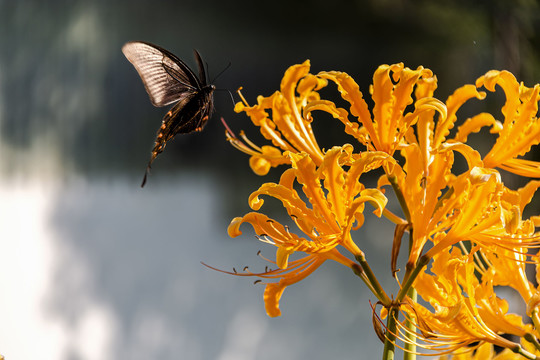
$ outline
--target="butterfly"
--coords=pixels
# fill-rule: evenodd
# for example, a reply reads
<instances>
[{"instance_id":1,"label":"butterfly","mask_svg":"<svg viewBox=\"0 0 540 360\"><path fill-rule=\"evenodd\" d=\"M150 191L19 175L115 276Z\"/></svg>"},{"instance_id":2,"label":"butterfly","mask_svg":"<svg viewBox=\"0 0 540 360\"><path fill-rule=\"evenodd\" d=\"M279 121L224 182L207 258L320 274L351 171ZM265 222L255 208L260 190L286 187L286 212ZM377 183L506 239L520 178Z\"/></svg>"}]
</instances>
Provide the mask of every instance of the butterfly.
<instances>
[{"instance_id":1,"label":"butterfly","mask_svg":"<svg viewBox=\"0 0 540 360\"><path fill-rule=\"evenodd\" d=\"M198 67L198 76L179 58L165 49L151 43L135 41L126 43L121 50L128 60L132 63L142 80L151 101L154 106L160 107L176 103L166 114L162 120L162 124L158 132L152 152L141 186L144 187L153 161L164 150L166 143L176 135L202 131L213 111L213 94L216 88L213 84L208 84L205 69L201 56L198 51L194 49L194 54Z\"/></svg>"}]
</instances>

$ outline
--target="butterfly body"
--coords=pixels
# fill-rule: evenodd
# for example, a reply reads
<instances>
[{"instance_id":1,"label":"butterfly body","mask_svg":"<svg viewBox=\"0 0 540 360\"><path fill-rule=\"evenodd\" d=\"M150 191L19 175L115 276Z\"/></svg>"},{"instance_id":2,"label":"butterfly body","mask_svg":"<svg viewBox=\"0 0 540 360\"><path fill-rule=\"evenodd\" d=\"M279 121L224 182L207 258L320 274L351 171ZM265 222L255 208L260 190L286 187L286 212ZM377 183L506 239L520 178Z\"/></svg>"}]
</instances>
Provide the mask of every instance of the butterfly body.
<instances>
[{"instance_id":1,"label":"butterfly body","mask_svg":"<svg viewBox=\"0 0 540 360\"><path fill-rule=\"evenodd\" d=\"M157 156L164 150L166 143L179 133L187 133L198 132L202 130L206 124L211 114L212 109L214 85L208 85L192 96L182 99L169 110L163 119L161 127L158 131L149 166Z\"/></svg>"},{"instance_id":2,"label":"butterfly body","mask_svg":"<svg viewBox=\"0 0 540 360\"><path fill-rule=\"evenodd\" d=\"M166 114L157 135L151 157L146 170L142 185L144 185L152 163L159 154L164 150L166 143L176 135L201 131L212 114L213 108L213 94L216 86L207 83L205 69L200 55L195 49L194 53L198 66L199 73L198 77L185 63L173 54L158 46L144 42L128 42L122 49L125 56L134 66L141 78L151 101L154 106L164 106L177 102Z\"/></svg>"}]
</instances>

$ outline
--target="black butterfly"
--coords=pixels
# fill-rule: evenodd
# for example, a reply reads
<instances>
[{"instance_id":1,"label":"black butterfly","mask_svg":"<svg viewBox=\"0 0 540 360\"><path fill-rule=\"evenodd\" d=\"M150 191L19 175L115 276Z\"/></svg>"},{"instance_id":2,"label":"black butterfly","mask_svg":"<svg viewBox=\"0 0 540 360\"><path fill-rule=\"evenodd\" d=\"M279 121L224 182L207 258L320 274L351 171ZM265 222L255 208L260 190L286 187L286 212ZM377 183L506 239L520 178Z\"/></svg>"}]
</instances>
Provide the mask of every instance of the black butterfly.
<instances>
[{"instance_id":1,"label":"black butterfly","mask_svg":"<svg viewBox=\"0 0 540 360\"><path fill-rule=\"evenodd\" d=\"M177 102L167 113L163 119L162 124L158 132L151 158L148 164L141 187L145 185L148 173L155 158L164 150L166 143L179 133L188 133L201 131L207 122L213 110L213 94L216 86L207 83L205 68L200 55L195 49L194 53L198 67L199 77L181 60L173 54L158 46L144 42L128 42L123 46L122 50L127 59L134 65L142 80L153 105L160 107Z\"/></svg>"}]
</instances>

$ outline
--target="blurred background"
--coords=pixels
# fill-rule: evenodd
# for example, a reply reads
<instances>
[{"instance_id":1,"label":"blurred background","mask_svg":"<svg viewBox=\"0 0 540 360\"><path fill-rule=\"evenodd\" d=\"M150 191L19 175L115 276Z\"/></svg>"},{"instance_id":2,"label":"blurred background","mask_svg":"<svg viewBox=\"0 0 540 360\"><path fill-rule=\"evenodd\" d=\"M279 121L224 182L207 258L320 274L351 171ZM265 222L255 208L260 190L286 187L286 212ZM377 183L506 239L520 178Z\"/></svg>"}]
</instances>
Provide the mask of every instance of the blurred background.
<instances>
[{"instance_id":1,"label":"blurred background","mask_svg":"<svg viewBox=\"0 0 540 360\"><path fill-rule=\"evenodd\" d=\"M246 198L264 181L276 180L279 170L262 179L250 171L247 157L225 142L221 115L236 132L244 128L257 143L262 144L244 114L235 114L227 91L216 92L216 112L203 133L177 137L156 161L145 189L139 188L156 133L167 108L153 108L135 70L120 51L126 41L143 40L163 46L194 67L192 49L197 47L208 64L211 79L232 63L215 83L218 88L234 91L240 86L251 105L259 94L268 95L278 89L283 73L291 65L311 59L312 71L341 70L353 76L366 96L375 69L382 63L404 62L411 69L420 65L432 69L440 81L436 96L444 101L457 87L470 83L490 69L509 69L529 87L540 81L540 5L536 0L434 1L344 0L299 2L280 0L262 3L244 0L168 1L0 1L0 315L0 353L8 359L163 359L216 360L273 359L379 359L383 347L372 330L370 301L375 299L348 269L329 262L303 282L287 289L281 301L282 317L273 319L265 315L262 298L263 286L253 284L253 279L230 276L207 269L200 262L228 270L249 265L252 271L263 270L265 264L256 254L258 250L273 258L274 248L257 241L248 225L240 238L230 239L225 231L230 220L249 211ZM358 234L357 241L387 287L397 288L390 278L390 250L393 228L383 220L371 224L372 214ZM325 148L353 139L344 137L341 125L323 117L313 125ZM268 214L278 218L279 206L269 206Z\"/></svg>"}]
</instances>

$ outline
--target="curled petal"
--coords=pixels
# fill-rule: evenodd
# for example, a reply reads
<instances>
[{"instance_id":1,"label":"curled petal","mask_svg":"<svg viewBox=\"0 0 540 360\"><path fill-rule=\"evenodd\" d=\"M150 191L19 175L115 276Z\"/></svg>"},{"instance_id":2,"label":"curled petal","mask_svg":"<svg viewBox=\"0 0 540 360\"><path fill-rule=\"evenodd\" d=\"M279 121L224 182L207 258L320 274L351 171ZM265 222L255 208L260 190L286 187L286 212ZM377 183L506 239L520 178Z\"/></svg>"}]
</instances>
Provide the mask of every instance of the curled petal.
<instances>
[{"instance_id":1,"label":"curled petal","mask_svg":"<svg viewBox=\"0 0 540 360\"><path fill-rule=\"evenodd\" d=\"M249 206L254 210L259 210L262 206L264 204L264 200L259 198L259 192L255 192L251 194L249 198ZM263 184L263 188L265 185L267 184Z\"/></svg>"},{"instance_id":2,"label":"curled petal","mask_svg":"<svg viewBox=\"0 0 540 360\"><path fill-rule=\"evenodd\" d=\"M465 144L461 143L445 143L441 145L440 150L441 153L447 151L456 151L463 155L467 162L469 169L477 167L482 167L483 163L480 154L475 150L471 147Z\"/></svg>"},{"instance_id":3,"label":"curled petal","mask_svg":"<svg viewBox=\"0 0 540 360\"><path fill-rule=\"evenodd\" d=\"M469 134L479 132L483 127L487 126L491 126L490 133L499 133L502 129L502 124L494 118L491 114L487 113L482 113L468 119L460 126L456 135L454 139L455 141L465 143Z\"/></svg>"},{"instance_id":4,"label":"curled petal","mask_svg":"<svg viewBox=\"0 0 540 360\"><path fill-rule=\"evenodd\" d=\"M342 72L330 71L332 72L322 72L318 74L318 76L332 81L338 86L338 91L340 92L343 99L351 104L350 111L353 116L357 117L359 121L367 130L368 134L375 134L375 129L367 104L363 98L363 95L354 79L347 74ZM354 136L358 133L353 125L349 127L353 130L349 132ZM372 138L376 148L378 148L378 138ZM364 137L359 135L357 140L362 141Z\"/></svg>"},{"instance_id":5,"label":"curled petal","mask_svg":"<svg viewBox=\"0 0 540 360\"><path fill-rule=\"evenodd\" d=\"M437 123L434 139L434 147L437 147L444 142L457 119L456 114L463 104L471 98L484 99L486 95L482 92L477 91L474 85L469 84L458 89L447 99L446 104L448 111L448 115L444 120Z\"/></svg>"},{"instance_id":6,"label":"curled petal","mask_svg":"<svg viewBox=\"0 0 540 360\"><path fill-rule=\"evenodd\" d=\"M279 301L286 287L281 284L277 283L270 283L266 285L263 297L265 305L265 309L268 316L273 317L277 317L281 316L281 311L279 308Z\"/></svg>"},{"instance_id":7,"label":"curled petal","mask_svg":"<svg viewBox=\"0 0 540 360\"><path fill-rule=\"evenodd\" d=\"M540 181L536 180L537 181L530 181L522 188L518 189L517 193L518 192L520 196L519 201L519 206L522 213L526 205L530 203L535 193L540 186Z\"/></svg>"},{"instance_id":8,"label":"curled petal","mask_svg":"<svg viewBox=\"0 0 540 360\"><path fill-rule=\"evenodd\" d=\"M319 169L320 174L324 177L324 184L328 192L326 197L337 222L341 225L344 220L345 210L348 205L348 199L346 198L345 187L345 183L346 173L339 163L339 159L343 150L341 147L334 147L326 153L323 163Z\"/></svg>"},{"instance_id":9,"label":"curled petal","mask_svg":"<svg viewBox=\"0 0 540 360\"><path fill-rule=\"evenodd\" d=\"M351 122L348 118L348 113L345 109L337 108L333 102L326 100L319 100L308 103L304 109L304 116L309 118L312 112L317 110L326 112L343 123L345 126L345 132L350 135L354 137L359 141L365 145L368 145L369 141L365 134L359 126L359 123L355 122Z\"/></svg>"},{"instance_id":10,"label":"curled petal","mask_svg":"<svg viewBox=\"0 0 540 360\"><path fill-rule=\"evenodd\" d=\"M258 126L261 133L266 139L272 142L273 147L264 147L260 148L243 138L247 145L233 135L231 131L226 132L228 139L236 148L251 155L250 164L253 170L260 175L266 175L270 168L288 162L282 151L301 152L307 152L318 165L322 160L323 154L317 143L311 127L312 118L303 114L303 109L309 102L320 100L317 91L326 85L327 81L309 73L310 65L308 60L302 64L294 65L287 69L281 82L281 89L268 97L258 96L256 105L250 107L241 94L242 102L235 105L235 112L243 112L250 117L254 125Z\"/></svg>"},{"instance_id":11,"label":"curled petal","mask_svg":"<svg viewBox=\"0 0 540 360\"><path fill-rule=\"evenodd\" d=\"M317 216L323 217L328 225L336 231L339 231L339 227L335 220L335 216L332 212L330 204L326 198L318 176L316 166L312 159L306 154L299 154L289 153L289 155L293 168L297 169L296 176L297 176L297 180L303 187L303 191L307 197L309 202L312 206L314 211Z\"/></svg>"},{"instance_id":12,"label":"curled petal","mask_svg":"<svg viewBox=\"0 0 540 360\"><path fill-rule=\"evenodd\" d=\"M243 222L243 217L235 217L231 222L228 227L228 235L233 238L238 236L242 234L242 233L239 229L240 226Z\"/></svg>"}]
</instances>

